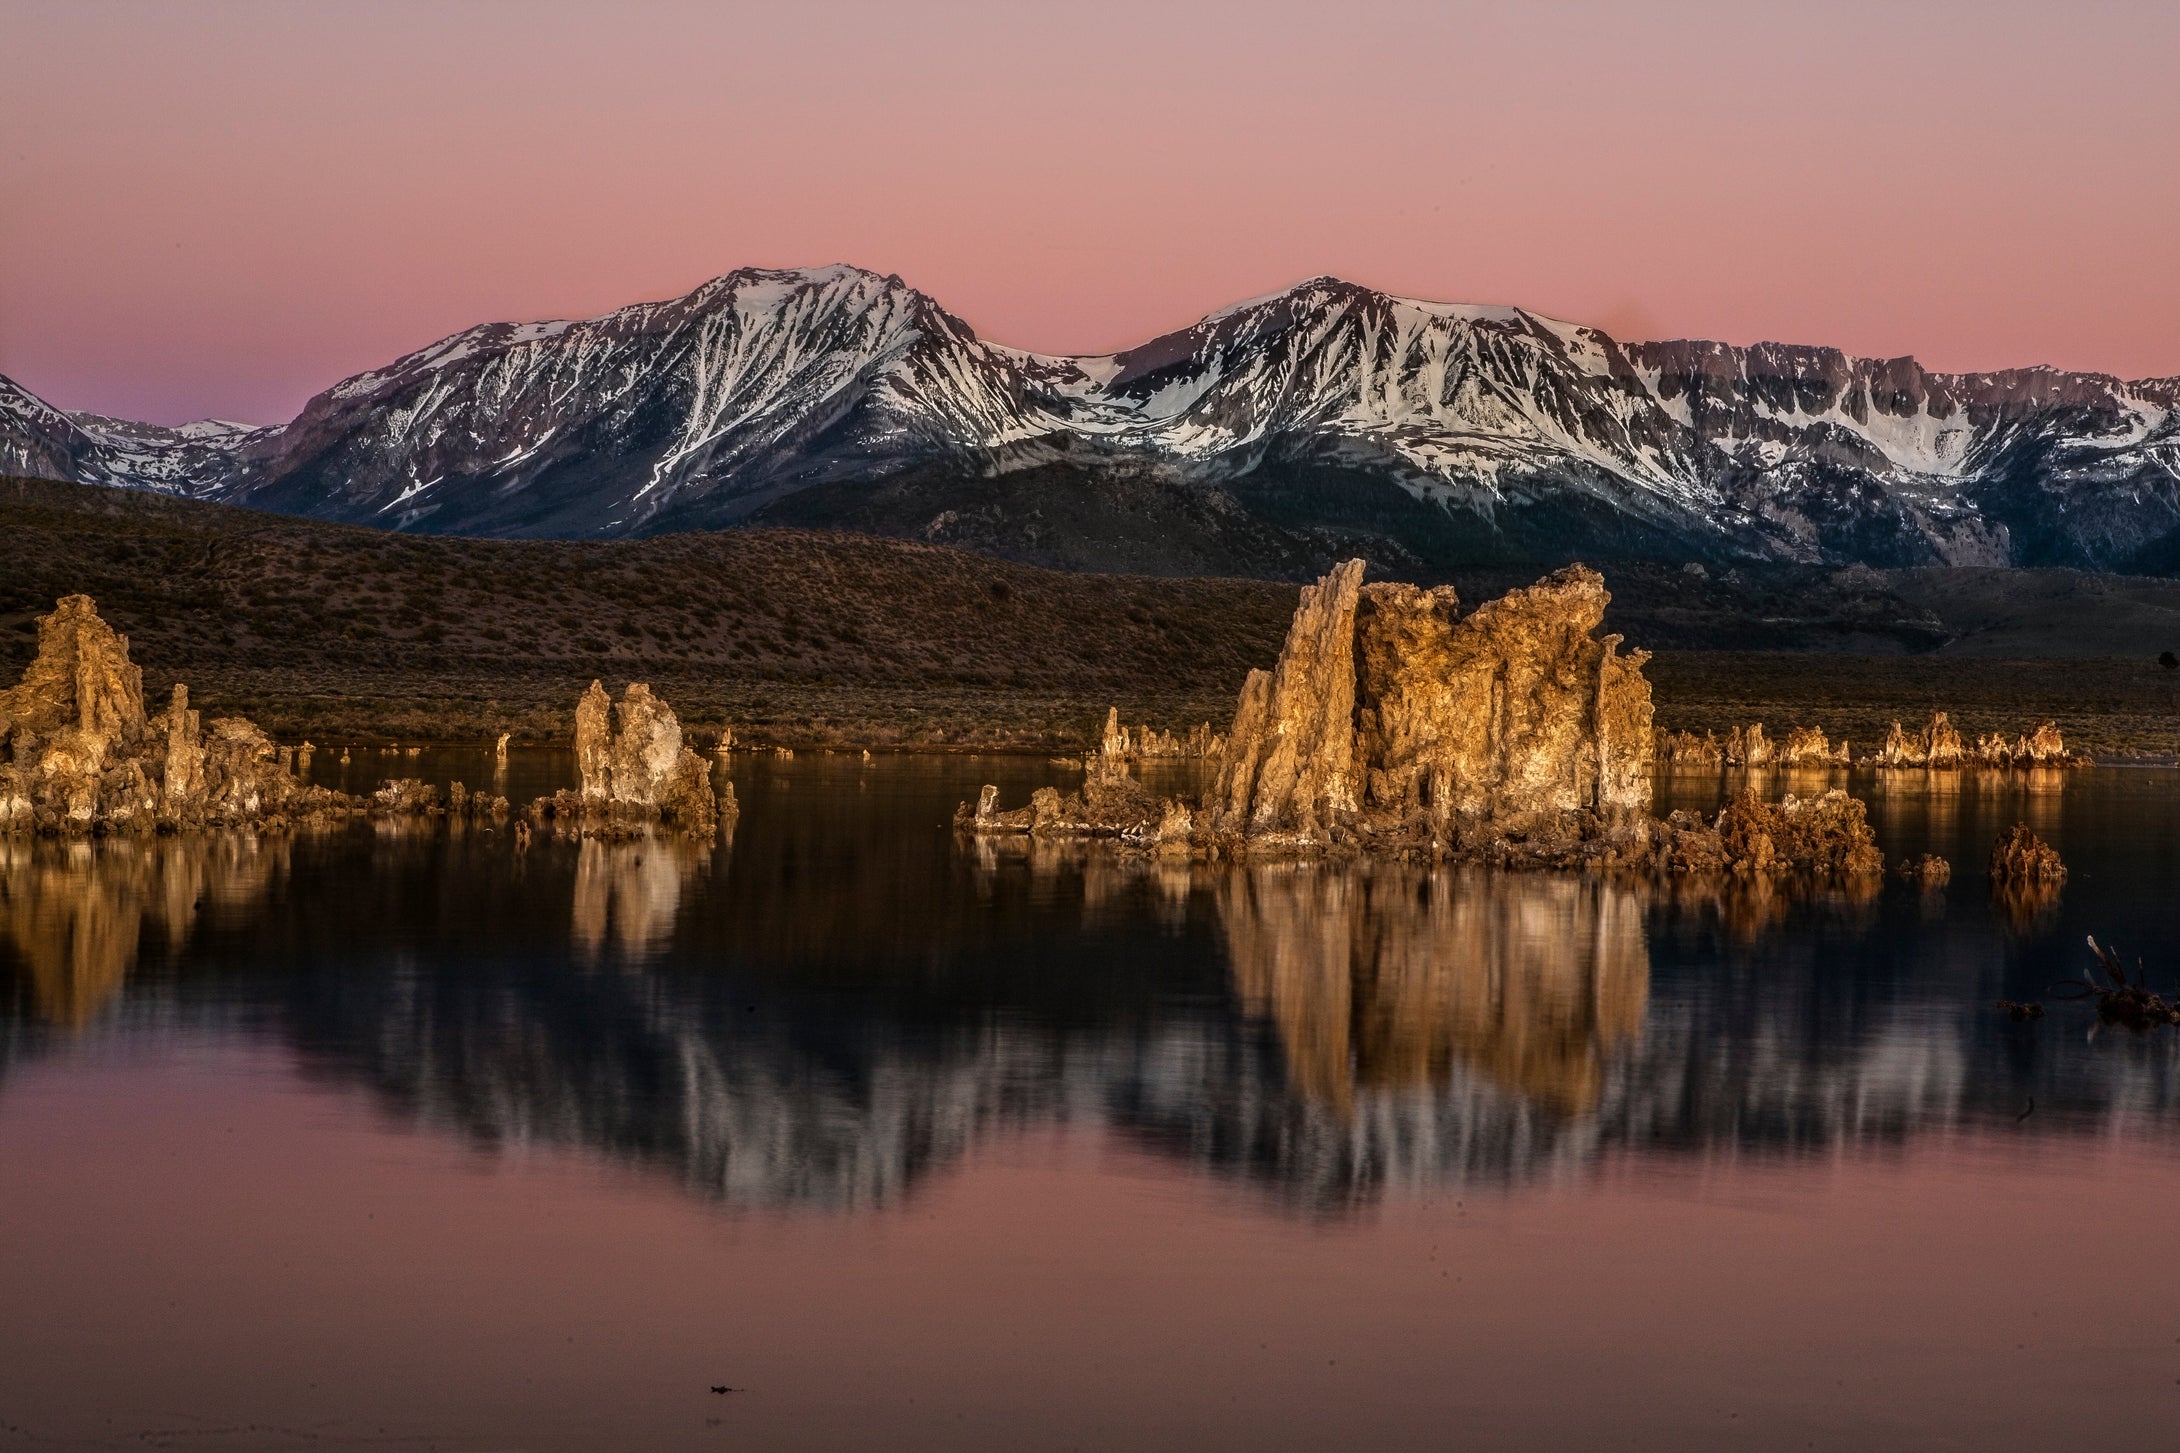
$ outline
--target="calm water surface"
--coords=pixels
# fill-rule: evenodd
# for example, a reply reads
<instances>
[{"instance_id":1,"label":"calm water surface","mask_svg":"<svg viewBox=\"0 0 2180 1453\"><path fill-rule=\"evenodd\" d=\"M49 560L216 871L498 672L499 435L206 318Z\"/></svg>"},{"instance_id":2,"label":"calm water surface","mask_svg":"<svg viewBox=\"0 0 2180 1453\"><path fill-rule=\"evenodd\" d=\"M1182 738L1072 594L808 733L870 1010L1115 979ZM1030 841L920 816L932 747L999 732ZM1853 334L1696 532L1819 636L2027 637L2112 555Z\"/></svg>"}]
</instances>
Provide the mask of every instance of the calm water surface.
<instances>
[{"instance_id":1,"label":"calm water surface","mask_svg":"<svg viewBox=\"0 0 2180 1453\"><path fill-rule=\"evenodd\" d=\"M2180 773L2106 769L2069 777L1856 775L1889 856L1932 849L1955 861L1952 886L1820 896L1653 894L1589 880L1398 869L1136 867L1062 846L957 848L945 820L986 779L1015 799L1062 770L1032 760L740 758L741 819L729 843L514 844L504 832L356 828L320 838L0 845L0 1447L584 1449L2166 1448L2180 1419L2180 1268L2167 1234L2180 1198L2180 1085L2173 1038L2096 1034L2079 1006L2018 1026L1988 1008L2084 968L2087 931L2180 982ZM409 771L526 798L570 779L564 755L356 757L344 785ZM1992 902L1980 868L1991 837L2023 819L2058 844L2074 872L2056 901ZM1662 783L1664 805L1710 805L1722 784L1712 775Z\"/></svg>"}]
</instances>

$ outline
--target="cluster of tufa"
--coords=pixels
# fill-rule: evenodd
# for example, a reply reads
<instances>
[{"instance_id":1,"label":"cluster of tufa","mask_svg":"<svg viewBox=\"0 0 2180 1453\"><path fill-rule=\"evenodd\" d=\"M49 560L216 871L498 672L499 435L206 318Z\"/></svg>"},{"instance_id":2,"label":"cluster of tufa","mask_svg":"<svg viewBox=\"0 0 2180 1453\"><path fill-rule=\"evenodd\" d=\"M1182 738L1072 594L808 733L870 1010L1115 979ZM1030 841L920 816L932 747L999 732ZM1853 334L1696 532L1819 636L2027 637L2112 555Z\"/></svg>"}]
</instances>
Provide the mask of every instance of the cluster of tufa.
<instances>
[{"instance_id":1,"label":"cluster of tufa","mask_svg":"<svg viewBox=\"0 0 2180 1453\"><path fill-rule=\"evenodd\" d=\"M1835 745L1821 727L1793 726L1784 741L1772 741L1761 722L1731 729L1723 743L1711 733L1672 732L1661 735L1658 745L1658 760L1677 767L1727 766L1753 768L1772 767L1847 766L1852 761L1848 742L1843 739Z\"/></svg>"},{"instance_id":2,"label":"cluster of tufa","mask_svg":"<svg viewBox=\"0 0 2180 1453\"><path fill-rule=\"evenodd\" d=\"M1985 733L1972 745L1966 742L1942 710L1920 732L1908 732L1896 720L1876 752L1858 760L1865 766L1938 768L2080 766L2088 760L2069 752L2055 722L2048 721L2011 739L1997 733ZM1845 740L1833 744L1820 727L1793 727L1784 742L1773 742L1760 722L1731 729L1723 742L1711 733L1673 732L1662 734L1657 745L1659 760L1675 767L1768 767L1847 766L1855 761Z\"/></svg>"},{"instance_id":3,"label":"cluster of tufa","mask_svg":"<svg viewBox=\"0 0 2180 1453\"><path fill-rule=\"evenodd\" d=\"M1363 582L1364 562L1352 560L1303 591L1276 667L1248 674L1209 789L1199 802L1155 799L1130 777L1113 745L1090 758L1081 795L1042 789L1026 809L1000 811L994 787L957 819L967 832L1110 836L1164 853L1246 856L1352 851L1525 866L1595 866L1687 871L1713 866L1759 873L1868 873L1882 866L1859 803L1834 793L1809 803L1731 805L1715 823L1652 820L1648 813L1654 728L1644 652L1620 653L1618 636L1597 634L1610 598L1597 572L1574 565L1461 615L1452 588Z\"/></svg>"},{"instance_id":4,"label":"cluster of tufa","mask_svg":"<svg viewBox=\"0 0 2180 1453\"><path fill-rule=\"evenodd\" d=\"M500 821L510 813L506 799L455 785L442 789L413 778L393 779L366 798L304 785L297 775L298 748L275 746L252 722L235 716L202 723L184 685L175 685L165 711L146 714L140 669L130 661L127 640L100 618L89 596L64 597L38 624L38 653L18 684L0 692L0 833L139 833L206 827L273 827L359 815ZM641 684L630 686L617 707L595 681L576 709L576 749L582 787L537 802L531 815L581 827L660 822L694 833L709 834L736 811L731 784L716 794L705 761L685 746L675 713ZM503 761L508 738L501 736L496 751ZM299 749L306 769L310 746Z\"/></svg>"},{"instance_id":5,"label":"cluster of tufa","mask_svg":"<svg viewBox=\"0 0 2180 1453\"><path fill-rule=\"evenodd\" d=\"M1118 707L1109 709L1097 753L1108 761L1180 760L1205 760L1217 757L1223 750L1226 737L1214 731L1208 722L1200 724L1183 733L1156 730L1148 725L1130 727L1120 722Z\"/></svg>"},{"instance_id":6,"label":"cluster of tufa","mask_svg":"<svg viewBox=\"0 0 2180 1453\"><path fill-rule=\"evenodd\" d=\"M2048 721L2010 741L2000 734L1986 733L1972 745L1965 742L1944 711L1938 711L1920 732L1908 732L1895 720L1871 763L1878 766L1944 768L1971 766L2024 767L2080 765L2085 760L2070 754L2055 723Z\"/></svg>"},{"instance_id":7,"label":"cluster of tufa","mask_svg":"<svg viewBox=\"0 0 2180 1453\"><path fill-rule=\"evenodd\" d=\"M450 821L477 820L500 822L508 818L511 809L507 798L478 791L473 793L457 780L444 789L418 779L402 778L385 781L371 796L372 809L385 816L446 818Z\"/></svg>"},{"instance_id":8,"label":"cluster of tufa","mask_svg":"<svg viewBox=\"0 0 2180 1453\"><path fill-rule=\"evenodd\" d=\"M129 660L128 641L100 618L89 596L66 596L38 624L38 653L17 685L0 693L0 832L128 833L208 826L277 825L297 817L345 813L355 808L343 794L302 786L296 777L294 748L278 748L249 720L230 716L202 724L184 685L175 684L166 710L147 716L140 670Z\"/></svg>"}]
</instances>

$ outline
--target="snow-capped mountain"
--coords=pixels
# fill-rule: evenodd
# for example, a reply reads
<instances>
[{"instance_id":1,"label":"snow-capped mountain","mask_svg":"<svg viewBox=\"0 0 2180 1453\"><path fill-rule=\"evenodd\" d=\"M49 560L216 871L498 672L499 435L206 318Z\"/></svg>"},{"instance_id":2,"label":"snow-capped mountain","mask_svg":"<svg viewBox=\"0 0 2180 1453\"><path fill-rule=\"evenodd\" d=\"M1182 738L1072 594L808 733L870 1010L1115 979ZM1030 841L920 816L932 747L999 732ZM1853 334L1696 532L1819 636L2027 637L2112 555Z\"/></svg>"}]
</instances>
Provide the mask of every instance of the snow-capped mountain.
<instances>
[{"instance_id":1,"label":"snow-capped mountain","mask_svg":"<svg viewBox=\"0 0 2180 1453\"><path fill-rule=\"evenodd\" d=\"M111 419L97 414L59 412L0 375L0 474L58 479L215 498L230 482L243 444L258 435L278 432L223 421L203 420L176 428Z\"/></svg>"},{"instance_id":2,"label":"snow-capped mountain","mask_svg":"<svg viewBox=\"0 0 2180 1453\"><path fill-rule=\"evenodd\" d=\"M0 379L0 471L146 488L390 528L485 535L596 536L757 522L816 524L937 539L1034 560L1118 568L1305 573L1343 551L1423 570L1480 561L1613 557L2049 564L2119 569L2180 567L2180 378L2139 382L2043 369L1959 376L1817 348L1684 342L1633 344L1518 309L1422 303L1318 278L1110 357L1052 358L994 345L897 278L836 267L732 272L682 297L581 321L482 325L332 387L280 428L203 424L166 429L56 411Z\"/></svg>"}]
</instances>

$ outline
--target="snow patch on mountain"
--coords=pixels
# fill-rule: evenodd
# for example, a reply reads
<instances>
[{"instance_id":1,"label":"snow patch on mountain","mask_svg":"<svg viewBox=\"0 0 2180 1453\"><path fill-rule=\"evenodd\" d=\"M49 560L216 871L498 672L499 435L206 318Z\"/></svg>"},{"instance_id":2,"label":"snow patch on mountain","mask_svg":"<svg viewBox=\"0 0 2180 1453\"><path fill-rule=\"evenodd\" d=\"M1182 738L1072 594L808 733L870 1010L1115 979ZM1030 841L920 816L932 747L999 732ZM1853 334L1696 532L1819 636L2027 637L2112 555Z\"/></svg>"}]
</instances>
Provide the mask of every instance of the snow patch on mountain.
<instances>
[{"instance_id":1,"label":"snow patch on mountain","mask_svg":"<svg viewBox=\"0 0 2180 1453\"><path fill-rule=\"evenodd\" d=\"M726 273L685 295L579 320L482 324L334 385L287 425L266 430L209 421L168 429L58 411L0 380L0 468L417 527L581 533L645 528L702 504L719 521L816 484L875 480L927 464L994 477L1041 461L1140 458L1210 479L1239 477L1273 459L1320 459L1384 476L1417 500L1482 514L1561 499L1759 554L1859 550L1869 530L1905 551L1964 549L1945 521L1972 520L1975 551L2102 491L2099 530L2148 540L2180 506L2180 380L2119 381L2039 369L1988 375L1930 375L1909 359L1869 360L1821 348L1677 342L1622 345L1599 330L1510 307L1401 299L1326 277L1230 306L1136 348L1090 358L1044 355L990 343L899 278L835 266ZM2016 523L1981 522L1984 508Z\"/></svg>"}]
</instances>

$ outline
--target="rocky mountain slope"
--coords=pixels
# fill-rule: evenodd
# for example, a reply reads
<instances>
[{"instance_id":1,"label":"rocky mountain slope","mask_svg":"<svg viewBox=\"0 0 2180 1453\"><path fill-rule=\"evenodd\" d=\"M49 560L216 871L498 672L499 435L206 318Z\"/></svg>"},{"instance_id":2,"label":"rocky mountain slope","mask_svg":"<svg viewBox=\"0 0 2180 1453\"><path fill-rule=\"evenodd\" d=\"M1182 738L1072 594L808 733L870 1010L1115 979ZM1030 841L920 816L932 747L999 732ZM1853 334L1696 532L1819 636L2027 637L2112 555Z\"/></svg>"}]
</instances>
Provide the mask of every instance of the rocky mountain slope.
<instances>
[{"instance_id":1,"label":"rocky mountain slope","mask_svg":"<svg viewBox=\"0 0 2180 1453\"><path fill-rule=\"evenodd\" d=\"M1053 566L1302 577L1349 553L1422 577L1464 566L1624 558L2180 570L2180 378L2135 382L2043 369L1952 376L1822 348L1682 342L1631 344L1518 309L1422 303L1318 278L1110 357L1051 358L993 345L898 278L832 268L735 271L680 297L581 321L482 325L334 386L283 427L135 425L57 411L0 379L0 472L147 488L339 521L432 533L535 537L639 535L756 522L833 527L930 540Z\"/></svg>"}]
</instances>

